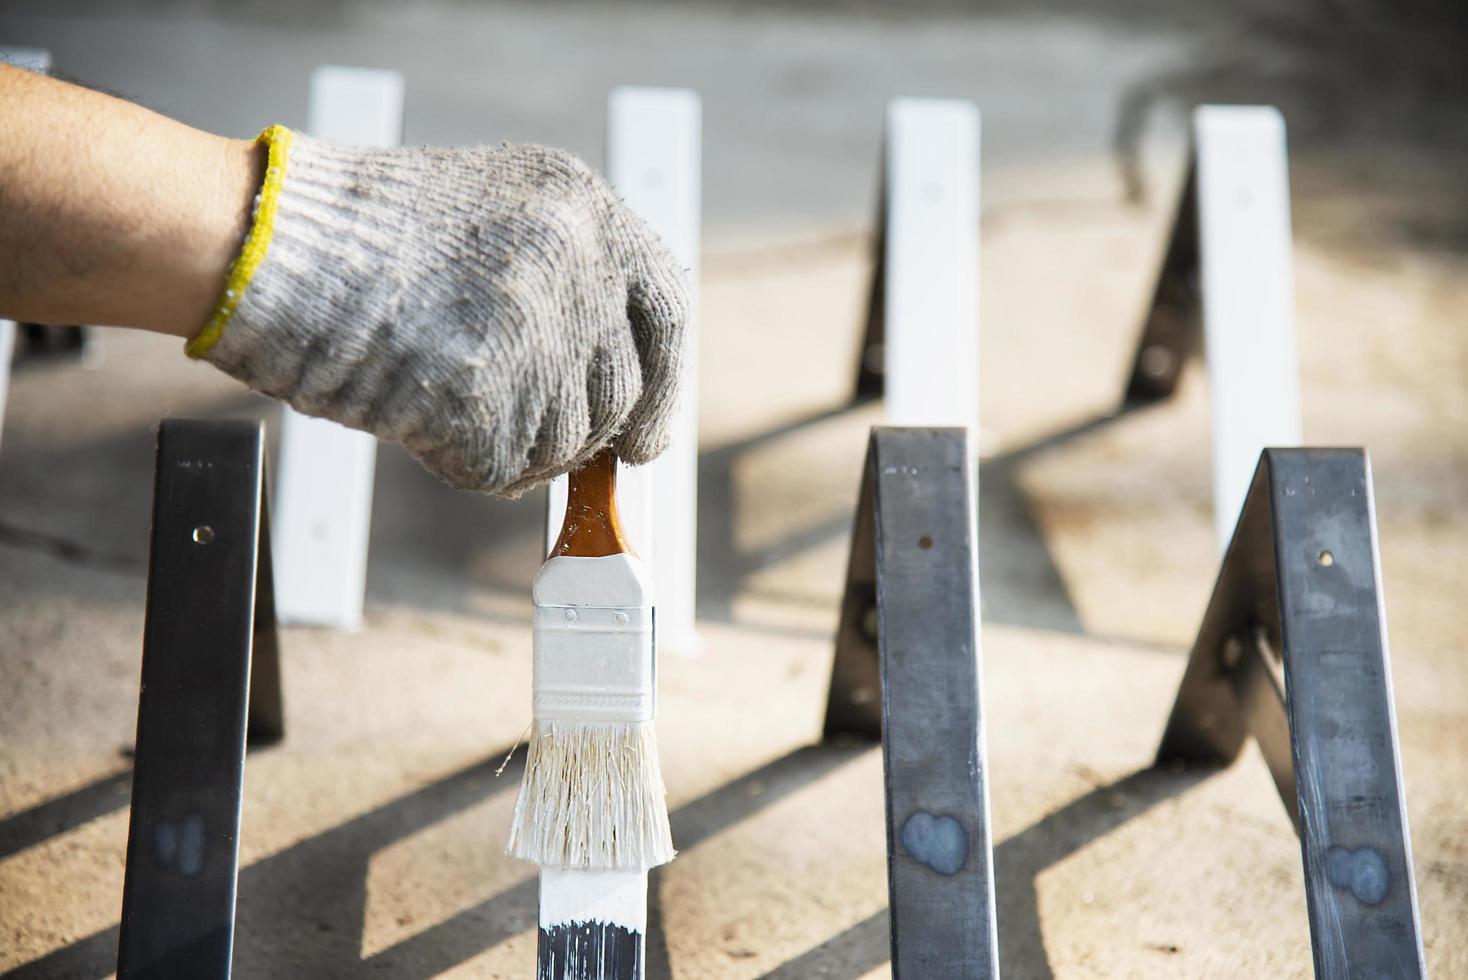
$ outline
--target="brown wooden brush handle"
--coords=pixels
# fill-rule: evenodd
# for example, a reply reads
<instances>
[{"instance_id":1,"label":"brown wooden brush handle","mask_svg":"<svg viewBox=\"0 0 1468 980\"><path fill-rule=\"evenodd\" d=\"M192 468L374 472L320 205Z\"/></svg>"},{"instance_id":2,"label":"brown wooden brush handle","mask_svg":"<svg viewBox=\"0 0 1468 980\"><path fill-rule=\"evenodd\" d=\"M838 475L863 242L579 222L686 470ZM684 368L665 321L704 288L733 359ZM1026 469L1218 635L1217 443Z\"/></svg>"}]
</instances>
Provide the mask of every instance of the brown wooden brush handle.
<instances>
[{"instance_id":1,"label":"brown wooden brush handle","mask_svg":"<svg viewBox=\"0 0 1468 980\"><path fill-rule=\"evenodd\" d=\"M617 458L614 451L609 448L596 455L582 467L569 473L567 506L561 532L549 556L600 557L624 553L635 554L624 535L616 503Z\"/></svg>"}]
</instances>

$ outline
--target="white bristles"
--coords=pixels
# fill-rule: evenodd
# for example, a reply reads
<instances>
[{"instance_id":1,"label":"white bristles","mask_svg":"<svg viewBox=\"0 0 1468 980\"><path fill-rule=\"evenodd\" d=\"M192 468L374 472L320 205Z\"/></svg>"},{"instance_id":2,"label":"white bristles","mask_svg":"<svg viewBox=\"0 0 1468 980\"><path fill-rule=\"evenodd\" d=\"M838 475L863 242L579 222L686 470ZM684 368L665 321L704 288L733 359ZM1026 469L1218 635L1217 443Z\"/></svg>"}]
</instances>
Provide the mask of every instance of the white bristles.
<instances>
[{"instance_id":1,"label":"white bristles","mask_svg":"<svg viewBox=\"0 0 1468 980\"><path fill-rule=\"evenodd\" d=\"M537 721L531 740L524 779L514 812L506 854L545 867L563 869L645 869L669 862L674 856L653 725L647 722L597 722Z\"/></svg>"}]
</instances>

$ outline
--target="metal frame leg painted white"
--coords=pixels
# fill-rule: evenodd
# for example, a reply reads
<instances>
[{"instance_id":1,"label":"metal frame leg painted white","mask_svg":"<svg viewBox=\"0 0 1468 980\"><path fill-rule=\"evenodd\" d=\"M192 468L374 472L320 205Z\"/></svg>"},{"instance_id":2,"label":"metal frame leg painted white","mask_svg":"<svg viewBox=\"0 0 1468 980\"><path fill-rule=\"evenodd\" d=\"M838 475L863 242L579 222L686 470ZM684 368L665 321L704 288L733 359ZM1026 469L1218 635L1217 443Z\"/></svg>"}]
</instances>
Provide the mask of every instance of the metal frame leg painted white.
<instances>
[{"instance_id":1,"label":"metal frame leg painted white","mask_svg":"<svg viewBox=\"0 0 1468 980\"><path fill-rule=\"evenodd\" d=\"M977 107L968 101L906 98L890 102L886 118L879 251L857 384L857 398L885 395L887 424L977 427L979 387L978 375L980 170L980 115Z\"/></svg>"},{"instance_id":2,"label":"metal frame leg painted white","mask_svg":"<svg viewBox=\"0 0 1468 980\"><path fill-rule=\"evenodd\" d=\"M3 426L8 394L9 376L14 353L17 325L14 321L0 319L0 435L3 435ZM0 61L36 72L49 72L52 63L49 51L44 49L17 47L0 47Z\"/></svg>"},{"instance_id":3,"label":"metal frame leg painted white","mask_svg":"<svg viewBox=\"0 0 1468 980\"><path fill-rule=\"evenodd\" d=\"M1215 522L1220 552L1227 547L1263 448L1298 446L1302 441L1301 401L1295 324L1290 205L1284 120L1273 107L1203 106L1193 115L1202 274L1204 336L1212 412Z\"/></svg>"},{"instance_id":4,"label":"metal frame leg painted white","mask_svg":"<svg viewBox=\"0 0 1468 980\"><path fill-rule=\"evenodd\" d=\"M278 617L283 621L353 630L360 627L363 609L377 443L375 437L323 419L308 417L287 407L283 410L273 542L276 559ZM404 78L394 71L321 65L312 73L308 130L315 136L348 144L391 147L401 143Z\"/></svg>"},{"instance_id":5,"label":"metal frame leg painted white","mask_svg":"<svg viewBox=\"0 0 1468 980\"><path fill-rule=\"evenodd\" d=\"M1125 396L1130 406L1167 398L1174 392L1186 358L1201 345L1206 353L1212 421L1215 529L1220 553L1227 547L1262 449L1298 446L1302 441L1301 399L1294 313L1292 247L1285 124L1273 107L1203 106L1194 111L1190 170Z\"/></svg>"},{"instance_id":6,"label":"metal frame leg painted white","mask_svg":"<svg viewBox=\"0 0 1468 980\"><path fill-rule=\"evenodd\" d=\"M697 94L688 90L626 87L614 90L609 97L607 175L621 196L662 238L688 273L692 302L689 327L691 362L697 364L701 164L701 103ZM673 441L666 453L648 467L624 468L619 477L619 497L626 534L652 572L656 593L659 650L691 655L700 649L695 623L696 597L698 417L697 371L689 372L673 424ZM560 531L565 505L565 479L560 477L550 485L546 526L546 551Z\"/></svg>"},{"instance_id":7,"label":"metal frame leg painted white","mask_svg":"<svg viewBox=\"0 0 1468 980\"><path fill-rule=\"evenodd\" d=\"M696 364L698 256L700 225L700 150L701 104L696 92L672 89L620 88L610 93L607 175L624 200L660 235L687 270L694 297L690 324L692 353ZM690 374L674 426L672 447L651 466L623 468L619 475L619 506L628 538L652 571L657 621L656 647L687 654L696 651L695 612L697 409L696 374ZM536 980L572 980L593 976L611 980L641 980L644 974L647 872L559 872L543 869L540 880L540 923L570 920L589 924L569 939L557 933L553 943L542 930ZM551 483L547 512L547 551L559 531L566 503L565 477ZM619 929L591 924L621 922Z\"/></svg>"}]
</instances>

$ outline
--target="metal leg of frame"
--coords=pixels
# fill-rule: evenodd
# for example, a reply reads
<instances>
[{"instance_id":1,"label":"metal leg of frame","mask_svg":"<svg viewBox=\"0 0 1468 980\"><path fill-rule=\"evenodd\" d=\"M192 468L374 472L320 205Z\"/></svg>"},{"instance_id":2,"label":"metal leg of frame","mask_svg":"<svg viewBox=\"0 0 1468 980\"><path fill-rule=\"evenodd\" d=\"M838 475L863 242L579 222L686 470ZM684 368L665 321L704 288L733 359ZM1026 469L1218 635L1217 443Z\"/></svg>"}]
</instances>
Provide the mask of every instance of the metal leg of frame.
<instances>
[{"instance_id":1,"label":"metal leg of frame","mask_svg":"<svg viewBox=\"0 0 1468 980\"><path fill-rule=\"evenodd\" d=\"M1184 676L1159 753L1159 762L1231 762L1251 734L1258 742L1300 836L1316 977L1330 978L1426 976L1399 760L1369 463L1363 451L1352 449L1273 449L1264 451Z\"/></svg>"},{"instance_id":2,"label":"metal leg of frame","mask_svg":"<svg viewBox=\"0 0 1468 980\"><path fill-rule=\"evenodd\" d=\"M882 734L885 778L893 977L991 978L999 975L980 674L975 502L970 451L965 429L879 428L873 431L866 461L826 722L827 733Z\"/></svg>"},{"instance_id":3,"label":"metal leg of frame","mask_svg":"<svg viewBox=\"0 0 1468 980\"><path fill-rule=\"evenodd\" d=\"M887 204L886 195L886 168L884 151L882 164L879 170L879 200L874 248L875 252L862 341L859 348L856 376L852 394L852 404L882 398L885 386L885 331Z\"/></svg>"},{"instance_id":4,"label":"metal leg of frame","mask_svg":"<svg viewBox=\"0 0 1468 980\"><path fill-rule=\"evenodd\" d=\"M1175 391L1184 365L1201 347L1202 321L1196 163L1190 163L1165 255L1126 385L1123 407L1129 409L1168 399Z\"/></svg>"},{"instance_id":5,"label":"metal leg of frame","mask_svg":"<svg viewBox=\"0 0 1468 980\"><path fill-rule=\"evenodd\" d=\"M263 430L256 422L167 420L160 425L133 789L117 974L120 980L184 977L221 980L231 974L242 785L247 726L261 738L279 737L283 730L263 491Z\"/></svg>"}]
</instances>

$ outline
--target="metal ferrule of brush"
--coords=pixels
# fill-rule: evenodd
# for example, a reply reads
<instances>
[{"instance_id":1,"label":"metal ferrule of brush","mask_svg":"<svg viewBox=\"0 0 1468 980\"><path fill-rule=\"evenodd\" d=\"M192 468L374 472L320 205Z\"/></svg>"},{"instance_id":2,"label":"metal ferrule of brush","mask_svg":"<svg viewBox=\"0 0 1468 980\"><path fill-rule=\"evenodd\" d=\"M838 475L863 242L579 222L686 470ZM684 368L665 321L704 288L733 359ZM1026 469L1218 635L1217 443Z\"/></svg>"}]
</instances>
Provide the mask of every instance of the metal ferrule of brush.
<instances>
[{"instance_id":1,"label":"metal ferrule of brush","mask_svg":"<svg viewBox=\"0 0 1468 980\"><path fill-rule=\"evenodd\" d=\"M556 605L536 605L534 612L533 635L533 711L536 721L639 723L653 720L655 705L655 676L653 610L649 607L611 607Z\"/></svg>"}]
</instances>

